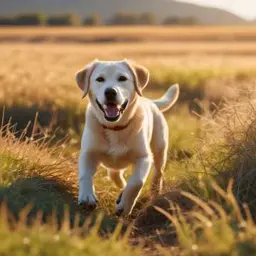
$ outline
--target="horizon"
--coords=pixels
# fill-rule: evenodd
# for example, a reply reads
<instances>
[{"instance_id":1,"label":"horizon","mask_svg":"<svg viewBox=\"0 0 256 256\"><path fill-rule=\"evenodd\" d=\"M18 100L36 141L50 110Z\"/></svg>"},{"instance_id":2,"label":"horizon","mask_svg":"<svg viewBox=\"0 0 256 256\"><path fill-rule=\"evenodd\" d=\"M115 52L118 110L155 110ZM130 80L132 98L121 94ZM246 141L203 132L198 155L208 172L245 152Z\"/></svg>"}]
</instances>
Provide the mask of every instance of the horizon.
<instances>
[{"instance_id":1,"label":"horizon","mask_svg":"<svg viewBox=\"0 0 256 256\"><path fill-rule=\"evenodd\" d=\"M225 12L225 11L235 15L239 18L249 22L256 20L256 4L255 0L244 0L243 3L239 0L164 0L162 1L169 2L184 3L191 4L195 6L202 7L216 8ZM15 9L12 5L8 5L8 9L3 8L3 15L9 15L22 14L26 13L25 11L29 9L27 7L19 9ZM31 5L34 7L31 9L33 13L33 11L40 10L40 5ZM41 8L41 9L47 12L50 11L45 6ZM76 0L82 3L87 3L86 1ZM59 8L55 6L55 11L58 12ZM97 5L95 12L100 11ZM72 10L71 6L74 4L72 3L68 10ZM154 8L150 11L154 13ZM172 12L173 16L177 12ZM213 16L213 19L217 19L217 17ZM65 0L56 0L60 2ZM186 10L186 7L184 6L182 7ZM121 4L120 7L125 6ZM165 11L169 11L166 8ZM197 13L193 15L197 16ZM42 4L43 2L38 1ZM77 12L79 13L80 8ZM133 11L136 12L136 9ZM187 8L189 9L189 5ZM212 12L214 13L214 9ZM151 5L154 6L154 4ZM143 11L143 9L140 10ZM94 9L95 11L95 6Z\"/></svg>"},{"instance_id":2,"label":"horizon","mask_svg":"<svg viewBox=\"0 0 256 256\"><path fill-rule=\"evenodd\" d=\"M255 0L244 0L243 2L239 0L176 0L174 1L181 2L195 4L200 6L213 7L228 11L238 16L247 20L251 20L256 19L256 4Z\"/></svg>"}]
</instances>

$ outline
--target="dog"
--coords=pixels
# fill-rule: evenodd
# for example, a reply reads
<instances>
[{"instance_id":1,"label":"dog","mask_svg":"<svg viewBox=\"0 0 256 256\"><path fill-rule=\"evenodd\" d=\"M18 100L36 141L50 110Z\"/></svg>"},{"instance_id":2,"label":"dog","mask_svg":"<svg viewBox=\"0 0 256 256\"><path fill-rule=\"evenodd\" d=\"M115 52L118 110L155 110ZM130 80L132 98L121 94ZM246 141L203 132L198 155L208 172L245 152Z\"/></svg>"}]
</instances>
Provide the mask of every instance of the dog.
<instances>
[{"instance_id":1,"label":"dog","mask_svg":"<svg viewBox=\"0 0 256 256\"><path fill-rule=\"evenodd\" d=\"M97 169L101 165L107 169L110 178L122 191L117 201L116 215L130 215L137 199L147 178L152 165L154 162L154 172L151 189L154 194L161 192L163 172L167 161L168 137L168 126L163 113L172 107L177 100L179 95L179 86L176 84L170 87L163 97L157 100L151 100L142 96L142 92L149 82L149 71L144 67L127 59L120 61L102 61L96 60L89 64L84 68L76 73L76 80L77 84L83 93L83 98L88 94L89 100L86 112L86 121L82 137L81 146L81 150L79 158L79 191L78 204L87 207L96 207L97 203L97 199L93 183L93 177ZM127 183L123 176L124 172L129 165L134 165L134 170Z\"/></svg>"}]
</instances>

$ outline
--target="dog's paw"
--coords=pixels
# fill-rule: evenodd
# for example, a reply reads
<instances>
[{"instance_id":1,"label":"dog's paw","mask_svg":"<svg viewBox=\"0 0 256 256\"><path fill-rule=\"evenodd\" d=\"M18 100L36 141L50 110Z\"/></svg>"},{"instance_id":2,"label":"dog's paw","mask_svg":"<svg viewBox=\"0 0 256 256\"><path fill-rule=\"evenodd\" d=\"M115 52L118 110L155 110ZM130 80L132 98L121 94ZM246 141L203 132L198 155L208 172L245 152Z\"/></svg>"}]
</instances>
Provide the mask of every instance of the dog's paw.
<instances>
[{"instance_id":1,"label":"dog's paw","mask_svg":"<svg viewBox=\"0 0 256 256\"><path fill-rule=\"evenodd\" d=\"M126 216L130 215L130 214L132 211L132 205L129 205L126 201L126 204L122 199L122 194L120 200L120 201L117 205L116 212L116 216Z\"/></svg>"},{"instance_id":2,"label":"dog's paw","mask_svg":"<svg viewBox=\"0 0 256 256\"><path fill-rule=\"evenodd\" d=\"M92 194L92 195L85 196L83 199L79 199L78 204L78 206L84 209L88 210L92 210L96 208L97 206L98 201L95 195Z\"/></svg>"}]
</instances>

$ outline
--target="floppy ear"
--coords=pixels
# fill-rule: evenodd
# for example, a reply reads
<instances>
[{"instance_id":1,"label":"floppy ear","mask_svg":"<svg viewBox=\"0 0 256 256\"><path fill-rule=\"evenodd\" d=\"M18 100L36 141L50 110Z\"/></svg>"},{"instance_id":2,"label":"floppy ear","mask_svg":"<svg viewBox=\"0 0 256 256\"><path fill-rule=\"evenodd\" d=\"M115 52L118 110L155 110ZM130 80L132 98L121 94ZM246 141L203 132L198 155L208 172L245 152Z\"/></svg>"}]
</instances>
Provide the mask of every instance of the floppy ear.
<instances>
[{"instance_id":1,"label":"floppy ear","mask_svg":"<svg viewBox=\"0 0 256 256\"><path fill-rule=\"evenodd\" d=\"M87 94L89 90L90 82L90 78L98 62L98 60L96 60L86 66L85 68L81 70L76 73L76 80L77 84L82 91L83 91L83 95L82 98L84 98Z\"/></svg>"},{"instance_id":2,"label":"floppy ear","mask_svg":"<svg viewBox=\"0 0 256 256\"><path fill-rule=\"evenodd\" d=\"M134 78L135 88L137 93L141 96L142 96L142 91L147 85L149 81L149 77L150 77L148 69L147 69L144 67L133 62L126 60L124 60L124 62L128 67L132 73Z\"/></svg>"}]
</instances>

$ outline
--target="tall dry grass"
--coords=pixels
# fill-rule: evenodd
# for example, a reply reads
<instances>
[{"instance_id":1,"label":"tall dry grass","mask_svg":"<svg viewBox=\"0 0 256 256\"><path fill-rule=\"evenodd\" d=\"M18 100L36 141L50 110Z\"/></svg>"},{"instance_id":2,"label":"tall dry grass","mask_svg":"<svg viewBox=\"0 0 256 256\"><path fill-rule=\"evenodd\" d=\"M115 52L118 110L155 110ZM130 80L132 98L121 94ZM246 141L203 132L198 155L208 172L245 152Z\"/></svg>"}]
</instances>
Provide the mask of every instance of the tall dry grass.
<instances>
[{"instance_id":1,"label":"tall dry grass","mask_svg":"<svg viewBox=\"0 0 256 256\"><path fill-rule=\"evenodd\" d=\"M221 173L226 173L234 179L234 195L241 204L246 202L251 210L255 212L255 174L256 132L255 128L256 116L255 91L250 91L244 99L234 103L226 105L208 125L208 129L205 139L204 151L210 153L203 155L203 164L212 171L221 175Z\"/></svg>"},{"instance_id":2,"label":"tall dry grass","mask_svg":"<svg viewBox=\"0 0 256 256\"><path fill-rule=\"evenodd\" d=\"M256 251L256 243L255 238L256 226L250 211L246 204L241 208L237 203L232 191L232 182L226 191L214 183L211 183L215 191L229 207L228 211L223 208L223 205L211 200L209 201L205 201L187 192L182 192L183 196L187 198L193 202L195 206L194 210L184 214L179 206L171 203L172 214L169 213L158 207L155 208L169 219L177 233L179 244L177 247L172 247L171 251L172 255L210 255L214 256L221 255L237 255L241 256L246 255L255 255ZM160 251L165 255L169 255L170 251L166 249L160 248Z\"/></svg>"},{"instance_id":3,"label":"tall dry grass","mask_svg":"<svg viewBox=\"0 0 256 256\"><path fill-rule=\"evenodd\" d=\"M18 138L15 134L15 127L10 124L1 126L0 133L0 142L1 146L0 151L0 203L7 202L7 206L14 216L18 217L21 210L29 204L32 204L30 215L31 218L40 211L44 219L51 214L55 208L58 218L62 218L66 205L69 206L72 213L76 211L77 180L76 165L65 157L59 145L49 147L50 143L50 138L44 136L39 139L35 139L36 134L33 133L31 137L27 137L25 130Z\"/></svg>"}]
</instances>

